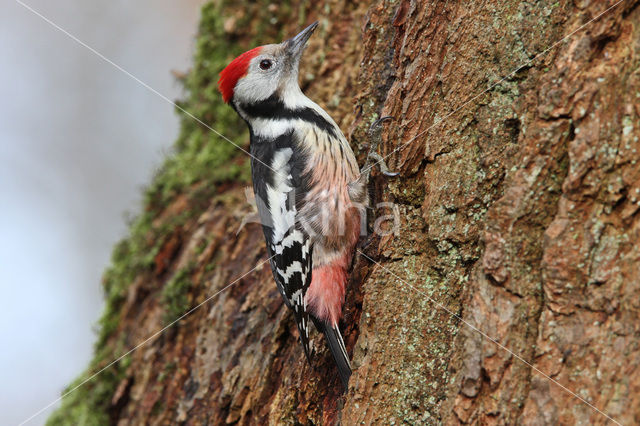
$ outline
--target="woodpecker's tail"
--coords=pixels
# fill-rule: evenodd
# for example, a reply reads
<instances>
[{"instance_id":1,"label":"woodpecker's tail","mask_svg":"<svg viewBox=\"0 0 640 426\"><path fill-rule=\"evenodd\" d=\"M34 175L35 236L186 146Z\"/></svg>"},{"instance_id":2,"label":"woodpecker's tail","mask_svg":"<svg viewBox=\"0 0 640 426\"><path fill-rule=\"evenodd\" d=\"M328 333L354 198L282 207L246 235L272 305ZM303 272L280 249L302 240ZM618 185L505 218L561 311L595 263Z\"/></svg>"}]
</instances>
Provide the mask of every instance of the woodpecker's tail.
<instances>
[{"instance_id":1,"label":"woodpecker's tail","mask_svg":"<svg viewBox=\"0 0 640 426\"><path fill-rule=\"evenodd\" d=\"M350 362L343 339L337 325L335 328L331 327L320 320L316 320L315 323L317 329L325 335L329 347L337 366L340 377L346 390L348 387L348 382L351 375L351 371Z\"/></svg>"}]
</instances>

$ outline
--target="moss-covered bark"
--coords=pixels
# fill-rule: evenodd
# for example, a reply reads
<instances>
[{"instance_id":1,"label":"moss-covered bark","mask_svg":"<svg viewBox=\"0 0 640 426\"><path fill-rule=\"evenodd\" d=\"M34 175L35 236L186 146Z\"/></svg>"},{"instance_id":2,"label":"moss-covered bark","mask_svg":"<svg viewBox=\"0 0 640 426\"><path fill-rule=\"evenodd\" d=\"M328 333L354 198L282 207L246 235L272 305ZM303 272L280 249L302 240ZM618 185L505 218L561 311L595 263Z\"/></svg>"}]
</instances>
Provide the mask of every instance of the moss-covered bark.
<instances>
[{"instance_id":1,"label":"moss-covered bark","mask_svg":"<svg viewBox=\"0 0 640 426\"><path fill-rule=\"evenodd\" d=\"M249 224L236 236L242 215L250 211L244 189L248 184L247 157L184 113L177 148L147 190L144 213L132 224L131 236L117 246L104 282L107 303L93 360L84 378L199 303L208 301L187 317L65 398L62 406L49 420L51 424L101 424L338 423L487 423L508 424L607 423L606 417L532 369L531 365L622 423L640 423L639 337L640 229L640 10L636 1L628 0L562 42L555 44L615 2L450 2L395 0L274 3L218 0L204 7L193 68L184 81L188 93L181 107L245 147L248 133L216 92L217 72L236 54L256 44L277 41L317 18L321 24L308 49L301 76L304 90L338 120L357 152L364 152L370 140L369 125L382 115L396 117L383 126L381 149L400 178L373 177L375 200L393 202L400 221L400 232L386 237L370 236L363 251L354 264L345 311L345 336L356 370L344 395L321 337L313 338L319 353L316 371L309 367L296 340L295 326L271 279L258 224ZM525 360L526 364L473 329L479 329Z\"/></svg>"}]
</instances>

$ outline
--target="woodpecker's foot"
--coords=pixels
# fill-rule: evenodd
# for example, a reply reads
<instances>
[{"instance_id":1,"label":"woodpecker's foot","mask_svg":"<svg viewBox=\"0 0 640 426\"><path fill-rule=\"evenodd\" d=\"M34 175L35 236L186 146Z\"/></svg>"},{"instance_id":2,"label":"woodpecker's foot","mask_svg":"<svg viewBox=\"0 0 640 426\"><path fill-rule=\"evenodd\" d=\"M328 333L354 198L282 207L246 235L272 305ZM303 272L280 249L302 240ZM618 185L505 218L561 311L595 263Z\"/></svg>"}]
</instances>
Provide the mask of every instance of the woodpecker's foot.
<instances>
[{"instance_id":1,"label":"woodpecker's foot","mask_svg":"<svg viewBox=\"0 0 640 426\"><path fill-rule=\"evenodd\" d=\"M397 176L400 172L391 172L385 162L383 157L379 154L376 152L370 152L369 157L376 161L372 164L372 168L374 166L378 166L380 172L386 176L391 177Z\"/></svg>"},{"instance_id":2,"label":"woodpecker's foot","mask_svg":"<svg viewBox=\"0 0 640 426\"><path fill-rule=\"evenodd\" d=\"M381 155L376 152L381 140L380 132L382 127L382 123L389 120L393 120L394 118L390 116L384 116L372 123L369 129L369 134L372 142L368 153L366 162L363 168L364 172L366 175L366 181L368 181L370 170L377 165L381 173L389 177L397 176L399 173L390 171Z\"/></svg>"},{"instance_id":3,"label":"woodpecker's foot","mask_svg":"<svg viewBox=\"0 0 640 426\"><path fill-rule=\"evenodd\" d=\"M371 124L370 128L369 129L369 133L371 134L385 121L394 119L394 117L390 116L383 116Z\"/></svg>"}]
</instances>

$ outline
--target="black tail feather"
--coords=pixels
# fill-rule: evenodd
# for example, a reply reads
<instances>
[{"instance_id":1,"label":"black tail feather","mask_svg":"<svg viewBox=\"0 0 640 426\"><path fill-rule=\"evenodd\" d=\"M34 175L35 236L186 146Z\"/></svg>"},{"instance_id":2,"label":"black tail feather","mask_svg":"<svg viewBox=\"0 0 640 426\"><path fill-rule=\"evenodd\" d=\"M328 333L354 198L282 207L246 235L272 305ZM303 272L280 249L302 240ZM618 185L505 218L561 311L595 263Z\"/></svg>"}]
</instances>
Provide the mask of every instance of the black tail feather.
<instances>
[{"instance_id":1,"label":"black tail feather","mask_svg":"<svg viewBox=\"0 0 640 426\"><path fill-rule=\"evenodd\" d=\"M346 390L348 387L348 382L352 372L349 359L343 339L337 326L334 328L327 325L322 321L314 321L316 328L325 335L326 340L337 366L340 377Z\"/></svg>"}]
</instances>

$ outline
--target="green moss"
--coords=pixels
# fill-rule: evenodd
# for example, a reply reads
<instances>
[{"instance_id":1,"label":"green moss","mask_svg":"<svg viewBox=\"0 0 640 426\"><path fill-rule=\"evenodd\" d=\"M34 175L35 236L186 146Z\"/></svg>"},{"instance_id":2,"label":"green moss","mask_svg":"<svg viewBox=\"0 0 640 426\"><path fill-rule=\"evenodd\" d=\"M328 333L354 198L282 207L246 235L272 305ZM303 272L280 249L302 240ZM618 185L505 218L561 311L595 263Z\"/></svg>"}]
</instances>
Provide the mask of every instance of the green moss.
<instances>
[{"instance_id":1,"label":"green moss","mask_svg":"<svg viewBox=\"0 0 640 426\"><path fill-rule=\"evenodd\" d=\"M105 309L98 323L99 330L96 345L96 350L104 346L108 338L116 331L119 321L119 309L126 296L126 290L133 281L136 275L148 269L153 265L153 261L158 248L151 245L148 236L151 230L151 214L145 213L136 219L130 227L130 237L119 242L112 253L111 265L106 271L103 277L103 286L105 298Z\"/></svg>"},{"instance_id":2,"label":"green moss","mask_svg":"<svg viewBox=\"0 0 640 426\"><path fill-rule=\"evenodd\" d=\"M184 81L187 99L178 103L177 113L181 116L181 129L175 145L176 154L168 158L147 191L147 206L163 206L178 194L183 193L194 184L202 182L213 183L229 180L249 180L249 168L248 157L228 140L246 149L248 140L248 130L231 108L223 102L217 88L218 73L227 65L229 61L244 49L240 46L229 46L223 29L222 2L206 4L203 8L197 41L193 68Z\"/></svg>"},{"instance_id":3,"label":"green moss","mask_svg":"<svg viewBox=\"0 0 640 426\"><path fill-rule=\"evenodd\" d=\"M125 357L88 382L83 384L93 369L99 370L102 366L92 364L91 368L83 375L70 384L63 394L71 391L70 396L63 399L60 408L53 413L47 421L47 426L73 425L96 426L108 425L113 423L109 413L109 408L111 404L113 395L119 384L125 377L125 373L130 364L130 357Z\"/></svg>"},{"instance_id":4,"label":"green moss","mask_svg":"<svg viewBox=\"0 0 640 426\"><path fill-rule=\"evenodd\" d=\"M151 413L152 416L156 416L160 414L162 411L164 407L162 400L157 400L154 404L152 408Z\"/></svg>"},{"instance_id":5,"label":"green moss","mask_svg":"<svg viewBox=\"0 0 640 426\"><path fill-rule=\"evenodd\" d=\"M191 304L189 293L193 283L191 276L193 270L192 266L182 269L175 273L173 277L164 285L162 292L162 301L165 307L165 311L164 320L166 324L170 323L178 318L182 315L190 308Z\"/></svg>"},{"instance_id":6,"label":"green moss","mask_svg":"<svg viewBox=\"0 0 640 426\"><path fill-rule=\"evenodd\" d=\"M210 242L209 238L204 237L203 240L198 243L194 250L194 252L197 256L201 255L208 246Z\"/></svg>"},{"instance_id":7,"label":"green moss","mask_svg":"<svg viewBox=\"0 0 640 426\"><path fill-rule=\"evenodd\" d=\"M158 382L162 382L171 374L175 371L177 367L176 363L172 361L173 362L167 362L164 367L163 371L158 375L157 380Z\"/></svg>"}]
</instances>

